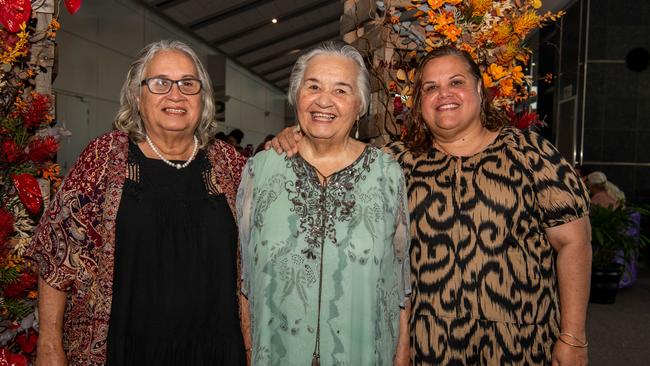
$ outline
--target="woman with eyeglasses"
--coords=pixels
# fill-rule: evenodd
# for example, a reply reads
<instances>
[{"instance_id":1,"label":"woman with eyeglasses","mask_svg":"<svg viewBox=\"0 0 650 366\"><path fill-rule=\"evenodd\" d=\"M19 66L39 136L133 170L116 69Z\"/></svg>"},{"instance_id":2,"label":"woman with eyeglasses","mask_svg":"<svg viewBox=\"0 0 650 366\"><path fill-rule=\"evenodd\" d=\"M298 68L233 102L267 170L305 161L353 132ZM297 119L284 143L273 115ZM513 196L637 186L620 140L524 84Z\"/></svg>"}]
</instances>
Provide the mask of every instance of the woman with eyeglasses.
<instances>
[{"instance_id":1,"label":"woman with eyeglasses","mask_svg":"<svg viewBox=\"0 0 650 366\"><path fill-rule=\"evenodd\" d=\"M29 251L40 267L39 294L40 333L36 365L242 365L246 363L244 340L239 319L247 319L247 315L238 315L237 248L237 231L233 213L235 196L245 159L225 142L213 140L216 130L212 89L208 75L194 51L180 41L159 41L145 47L131 66L121 92L121 104L114 123L116 130L94 139L78 158L42 219Z\"/></svg>"}]
</instances>

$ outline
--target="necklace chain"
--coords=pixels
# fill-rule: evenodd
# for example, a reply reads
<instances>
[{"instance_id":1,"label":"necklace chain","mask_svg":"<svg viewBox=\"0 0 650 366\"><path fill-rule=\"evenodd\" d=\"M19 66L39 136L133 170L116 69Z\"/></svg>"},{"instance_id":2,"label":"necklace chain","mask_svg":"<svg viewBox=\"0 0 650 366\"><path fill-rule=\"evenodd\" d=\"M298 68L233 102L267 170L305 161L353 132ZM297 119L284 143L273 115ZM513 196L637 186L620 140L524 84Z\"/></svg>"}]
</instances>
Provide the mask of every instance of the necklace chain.
<instances>
[{"instance_id":1,"label":"necklace chain","mask_svg":"<svg viewBox=\"0 0 650 366\"><path fill-rule=\"evenodd\" d=\"M193 136L194 145L192 153L188 159L188 160L183 163L174 163L165 158L151 140L149 136L145 134L145 138L148 144L155 154L166 164L177 169L181 169L187 167L194 159L197 153L198 149L198 140L196 136Z\"/></svg>"}]
</instances>

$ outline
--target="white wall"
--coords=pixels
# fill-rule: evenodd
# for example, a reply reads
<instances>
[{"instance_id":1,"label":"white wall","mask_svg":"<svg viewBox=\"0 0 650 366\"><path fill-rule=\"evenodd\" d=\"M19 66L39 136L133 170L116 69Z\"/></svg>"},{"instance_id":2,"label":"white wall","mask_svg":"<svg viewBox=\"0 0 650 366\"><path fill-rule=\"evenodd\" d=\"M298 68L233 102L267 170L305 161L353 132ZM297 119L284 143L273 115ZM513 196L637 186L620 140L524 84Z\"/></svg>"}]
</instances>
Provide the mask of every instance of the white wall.
<instances>
[{"instance_id":1,"label":"white wall","mask_svg":"<svg viewBox=\"0 0 650 366\"><path fill-rule=\"evenodd\" d=\"M276 134L284 127L286 95L279 90L270 87L260 79L230 60L226 64L226 73L225 92L228 99L226 103L225 118L225 123L227 127L226 133L232 129L238 128L244 132L242 147L252 143L254 149L269 134Z\"/></svg>"},{"instance_id":2,"label":"white wall","mask_svg":"<svg viewBox=\"0 0 650 366\"><path fill-rule=\"evenodd\" d=\"M193 38L136 2L127 0L102 0L98 1L86 1L75 15L71 16L62 10L60 20L62 27L57 36L58 72L53 85L57 100L56 107L56 118L58 122L72 132L72 136L62 142L58 160L64 170L68 169L82 150L92 138L111 130L114 117L119 105L119 92L129 66L141 48L150 42L162 39L178 39L192 46L207 65L207 55L216 54L216 51ZM235 127L242 129L246 134L244 142L256 144L267 134L277 132L282 126L284 121L283 98L281 94L257 77L235 65L226 74L235 85L226 86L226 91L231 97L226 107L226 114L230 108L232 114L226 121L225 132ZM270 112L268 116L263 115L265 110Z\"/></svg>"}]
</instances>

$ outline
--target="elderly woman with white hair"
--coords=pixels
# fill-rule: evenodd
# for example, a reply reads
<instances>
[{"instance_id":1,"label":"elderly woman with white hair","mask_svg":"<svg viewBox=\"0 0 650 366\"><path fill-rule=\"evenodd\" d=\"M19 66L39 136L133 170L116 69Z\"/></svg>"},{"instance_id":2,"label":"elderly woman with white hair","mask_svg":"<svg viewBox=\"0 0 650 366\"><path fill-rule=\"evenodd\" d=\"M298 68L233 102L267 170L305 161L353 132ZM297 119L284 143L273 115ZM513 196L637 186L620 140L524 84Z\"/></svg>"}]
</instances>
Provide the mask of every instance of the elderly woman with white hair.
<instances>
[{"instance_id":1,"label":"elderly woman with white hair","mask_svg":"<svg viewBox=\"0 0 650 366\"><path fill-rule=\"evenodd\" d=\"M390 365L408 353L408 338L409 250L404 178L397 163L378 149L361 143L349 135L368 107L369 93L368 73L359 51L348 45L325 43L300 57L292 71L288 98L295 110L304 137L298 144L298 153L291 158L268 151L257 154L245 167L237 199L237 207L244 283L242 288L250 303L252 334L252 364L257 365Z\"/></svg>"},{"instance_id":2,"label":"elderly woman with white hair","mask_svg":"<svg viewBox=\"0 0 650 366\"><path fill-rule=\"evenodd\" d=\"M586 180L586 184L591 194L591 198L590 200L592 205L598 205L604 207L609 207L614 209L625 204L625 194L614 184L609 181L604 173L600 171L595 171L587 175Z\"/></svg>"},{"instance_id":3,"label":"elderly woman with white hair","mask_svg":"<svg viewBox=\"0 0 650 366\"><path fill-rule=\"evenodd\" d=\"M245 159L225 142L213 141L216 129L210 79L195 52L182 42L160 41L146 46L129 69L121 94L121 104L115 120L116 130L94 139L80 155L41 221L29 252L40 266L39 295L40 332L36 365L242 365L246 363L245 350L238 313L237 288L237 232L234 216L234 200Z\"/></svg>"}]
</instances>

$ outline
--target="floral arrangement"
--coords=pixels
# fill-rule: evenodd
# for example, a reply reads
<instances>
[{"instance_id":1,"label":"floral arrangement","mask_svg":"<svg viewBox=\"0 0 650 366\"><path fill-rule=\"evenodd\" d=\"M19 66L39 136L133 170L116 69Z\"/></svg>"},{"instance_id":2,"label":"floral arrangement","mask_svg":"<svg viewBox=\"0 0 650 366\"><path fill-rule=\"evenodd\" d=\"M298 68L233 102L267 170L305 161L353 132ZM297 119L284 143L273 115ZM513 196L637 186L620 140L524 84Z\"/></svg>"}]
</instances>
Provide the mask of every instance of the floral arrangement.
<instances>
[{"instance_id":1,"label":"floral arrangement","mask_svg":"<svg viewBox=\"0 0 650 366\"><path fill-rule=\"evenodd\" d=\"M43 194L47 197L61 182L60 167L53 163L60 139L68 133L62 129L53 127L52 104L52 95L37 92L37 76L48 70L39 63L39 54L45 47L52 46L60 25L55 17L45 26L39 25L36 17L32 17L32 10L37 11L39 6L45 6L48 1L40 0L32 2L26 0L0 1L0 105L0 365L27 365L35 352L38 330L36 313L37 275L34 266L22 256L45 206ZM66 6L72 14L79 7L80 1L65 0Z\"/></svg>"},{"instance_id":2,"label":"floral arrangement","mask_svg":"<svg viewBox=\"0 0 650 366\"><path fill-rule=\"evenodd\" d=\"M524 71L529 61L531 52L524 44L526 38L532 31L558 19L564 12L539 14L542 0L414 0L410 1L377 1L378 9L386 15L382 19L383 25L389 29L389 41L396 51L392 60L379 62L378 66L389 70L384 78L386 91L395 96L392 101L393 117L405 122L411 104L414 70L420 58L435 48L445 45L452 45L469 53L481 68L483 83L488 89L494 105L509 113L515 125L526 127L541 123L535 113L514 113L515 105L534 95L530 90L532 79Z\"/></svg>"}]
</instances>

